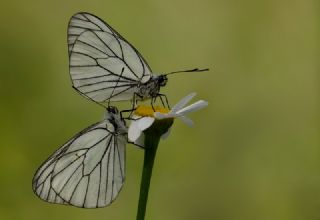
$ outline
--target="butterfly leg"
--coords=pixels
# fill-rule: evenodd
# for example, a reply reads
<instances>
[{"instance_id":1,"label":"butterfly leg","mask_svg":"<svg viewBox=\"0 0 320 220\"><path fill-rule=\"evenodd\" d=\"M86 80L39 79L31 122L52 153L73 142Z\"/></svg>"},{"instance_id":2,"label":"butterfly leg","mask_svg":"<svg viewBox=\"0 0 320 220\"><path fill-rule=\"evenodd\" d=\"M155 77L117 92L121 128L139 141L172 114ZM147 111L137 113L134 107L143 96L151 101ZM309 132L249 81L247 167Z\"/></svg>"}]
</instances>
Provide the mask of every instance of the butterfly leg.
<instances>
[{"instance_id":1,"label":"butterfly leg","mask_svg":"<svg viewBox=\"0 0 320 220\"><path fill-rule=\"evenodd\" d=\"M135 92L134 94L133 101L133 102L136 106L140 98L141 101L143 101L143 96L142 96Z\"/></svg>"},{"instance_id":2,"label":"butterfly leg","mask_svg":"<svg viewBox=\"0 0 320 220\"><path fill-rule=\"evenodd\" d=\"M159 97L163 107L166 107L162 97L161 95L157 96Z\"/></svg>"},{"instance_id":3,"label":"butterfly leg","mask_svg":"<svg viewBox=\"0 0 320 220\"><path fill-rule=\"evenodd\" d=\"M145 149L145 147L130 141L129 140L127 137L127 143L133 144L134 145L142 149Z\"/></svg>"},{"instance_id":4,"label":"butterfly leg","mask_svg":"<svg viewBox=\"0 0 320 220\"><path fill-rule=\"evenodd\" d=\"M155 111L154 104L156 102L156 98L158 97L152 97L151 100L151 106L153 110L154 111Z\"/></svg>"},{"instance_id":5,"label":"butterfly leg","mask_svg":"<svg viewBox=\"0 0 320 220\"><path fill-rule=\"evenodd\" d=\"M155 111L154 104L156 104L158 96L157 94L156 96L152 97L151 100L151 108L152 106L153 111ZM161 102L162 102L162 101L161 100Z\"/></svg>"},{"instance_id":6,"label":"butterfly leg","mask_svg":"<svg viewBox=\"0 0 320 220\"><path fill-rule=\"evenodd\" d=\"M143 97L139 95L139 94L135 92L133 96L132 103L132 108L126 111L129 112L130 110L130 114L129 114L128 118L131 118L131 116L133 112L136 108L139 97L141 100Z\"/></svg>"},{"instance_id":7,"label":"butterfly leg","mask_svg":"<svg viewBox=\"0 0 320 220\"><path fill-rule=\"evenodd\" d=\"M158 95L164 107L166 107L167 106L169 110L170 109L171 109L169 104L167 96L164 94L159 94L161 93L157 94L157 97ZM165 101L165 104L164 104L163 97ZM165 105L166 104L166 106Z\"/></svg>"},{"instance_id":8,"label":"butterfly leg","mask_svg":"<svg viewBox=\"0 0 320 220\"><path fill-rule=\"evenodd\" d=\"M132 112L135 112L133 111L137 108L131 108L133 109L129 109L120 111L120 116L122 119L133 120L135 120L131 118ZM128 113L126 112L130 112L129 116L127 117L123 117L123 113Z\"/></svg>"}]
</instances>

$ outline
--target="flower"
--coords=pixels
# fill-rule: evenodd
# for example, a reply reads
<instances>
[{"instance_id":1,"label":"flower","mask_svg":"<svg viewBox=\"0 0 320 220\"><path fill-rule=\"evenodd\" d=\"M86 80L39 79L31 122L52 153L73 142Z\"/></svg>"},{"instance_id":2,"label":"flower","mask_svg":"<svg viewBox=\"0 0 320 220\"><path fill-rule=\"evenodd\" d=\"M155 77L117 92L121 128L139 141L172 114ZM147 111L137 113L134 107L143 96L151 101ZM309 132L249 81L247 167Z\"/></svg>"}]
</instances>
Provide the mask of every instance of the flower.
<instances>
[{"instance_id":1,"label":"flower","mask_svg":"<svg viewBox=\"0 0 320 220\"><path fill-rule=\"evenodd\" d=\"M155 121L171 121L170 127L172 123L174 118L179 118L188 125L191 126L193 125L193 121L186 116L187 113L193 112L201 109L208 105L208 102L204 101L205 100L200 100L188 106L186 106L191 99L197 94L195 93L191 93L185 97L180 100L177 104L175 104L171 110L157 106L153 108L151 106L147 106L141 105L137 107L133 114L132 121L128 130L128 139L137 145L144 146L144 131L149 128L153 125ZM170 128L166 132L162 134L161 138L164 139L168 137L170 132Z\"/></svg>"}]
</instances>

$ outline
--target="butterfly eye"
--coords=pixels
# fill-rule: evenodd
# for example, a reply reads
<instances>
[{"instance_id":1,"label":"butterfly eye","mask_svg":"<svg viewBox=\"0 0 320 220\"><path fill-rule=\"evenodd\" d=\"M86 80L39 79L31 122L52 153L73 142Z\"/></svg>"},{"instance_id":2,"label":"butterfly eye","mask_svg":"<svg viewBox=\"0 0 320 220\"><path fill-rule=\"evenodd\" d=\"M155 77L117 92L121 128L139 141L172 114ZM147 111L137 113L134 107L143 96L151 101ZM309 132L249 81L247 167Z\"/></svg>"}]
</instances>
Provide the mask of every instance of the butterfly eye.
<instances>
[{"instance_id":1,"label":"butterfly eye","mask_svg":"<svg viewBox=\"0 0 320 220\"><path fill-rule=\"evenodd\" d=\"M165 86L167 82L167 77L164 75L160 75L159 78L159 85L161 86Z\"/></svg>"}]
</instances>

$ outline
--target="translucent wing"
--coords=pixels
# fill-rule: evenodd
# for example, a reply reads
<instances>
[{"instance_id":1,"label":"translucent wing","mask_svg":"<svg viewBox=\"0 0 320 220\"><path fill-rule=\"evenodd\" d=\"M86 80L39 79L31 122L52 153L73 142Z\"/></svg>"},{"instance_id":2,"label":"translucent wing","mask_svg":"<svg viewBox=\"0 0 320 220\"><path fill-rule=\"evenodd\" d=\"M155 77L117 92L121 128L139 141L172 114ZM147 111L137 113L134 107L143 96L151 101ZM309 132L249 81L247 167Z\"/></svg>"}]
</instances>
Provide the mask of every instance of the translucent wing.
<instances>
[{"instance_id":1,"label":"translucent wing","mask_svg":"<svg viewBox=\"0 0 320 220\"><path fill-rule=\"evenodd\" d=\"M150 78L152 74L150 68L140 53L127 41L118 33L106 23L94 15L87 13L77 13L70 20L68 28L68 37L70 68L70 73L74 88L87 97L97 102L116 101L131 100L138 84L147 82Z\"/></svg>"},{"instance_id":2,"label":"translucent wing","mask_svg":"<svg viewBox=\"0 0 320 220\"><path fill-rule=\"evenodd\" d=\"M52 203L67 204L79 207L88 208L94 208L107 206L116 198L123 184L125 177L125 148L126 140L125 135L116 134L114 125L107 120L105 120L89 127L82 131L70 140L45 161L36 173L33 179L33 191L42 199Z\"/></svg>"}]
</instances>

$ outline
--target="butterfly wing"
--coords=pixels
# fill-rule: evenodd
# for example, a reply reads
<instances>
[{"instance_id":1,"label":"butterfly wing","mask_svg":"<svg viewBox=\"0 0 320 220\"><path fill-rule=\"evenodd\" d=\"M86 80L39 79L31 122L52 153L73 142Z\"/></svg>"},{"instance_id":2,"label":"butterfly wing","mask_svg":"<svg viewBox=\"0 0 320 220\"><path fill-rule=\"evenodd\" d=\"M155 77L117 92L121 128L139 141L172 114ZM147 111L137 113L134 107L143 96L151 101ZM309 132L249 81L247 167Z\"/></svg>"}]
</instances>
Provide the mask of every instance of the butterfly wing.
<instances>
[{"instance_id":1,"label":"butterfly wing","mask_svg":"<svg viewBox=\"0 0 320 220\"><path fill-rule=\"evenodd\" d=\"M102 103L108 101L118 101L131 100L138 84L147 82L152 75L150 68L140 53L127 41L117 32L113 28L97 17L91 14L82 12L74 15L69 22L68 31L68 43L70 67L70 73L74 88L88 98L96 102Z\"/></svg>"},{"instance_id":2,"label":"butterfly wing","mask_svg":"<svg viewBox=\"0 0 320 220\"><path fill-rule=\"evenodd\" d=\"M82 131L70 140L53 154L38 170L35 175L33 181L33 189L36 195L47 202L65 204L86 208L94 208L107 206L116 198L122 186L125 179L125 148L126 140L125 135L115 134L114 127L108 120L104 120L89 127Z\"/></svg>"}]
</instances>

